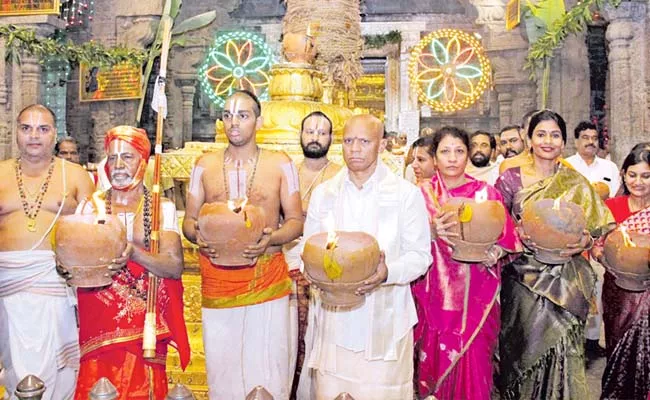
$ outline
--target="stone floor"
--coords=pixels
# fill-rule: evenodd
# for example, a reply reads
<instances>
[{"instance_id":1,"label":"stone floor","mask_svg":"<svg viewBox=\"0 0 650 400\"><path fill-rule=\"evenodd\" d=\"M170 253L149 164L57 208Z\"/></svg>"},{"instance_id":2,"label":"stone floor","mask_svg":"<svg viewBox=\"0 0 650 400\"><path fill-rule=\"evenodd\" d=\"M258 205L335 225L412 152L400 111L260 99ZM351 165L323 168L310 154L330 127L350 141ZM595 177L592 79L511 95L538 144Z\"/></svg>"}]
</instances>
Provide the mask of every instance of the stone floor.
<instances>
[{"instance_id":1,"label":"stone floor","mask_svg":"<svg viewBox=\"0 0 650 400\"><path fill-rule=\"evenodd\" d=\"M588 364L587 371L587 381L590 392L590 396L588 400L599 400L601 391L601 379L606 363L606 358L602 357Z\"/></svg>"}]
</instances>

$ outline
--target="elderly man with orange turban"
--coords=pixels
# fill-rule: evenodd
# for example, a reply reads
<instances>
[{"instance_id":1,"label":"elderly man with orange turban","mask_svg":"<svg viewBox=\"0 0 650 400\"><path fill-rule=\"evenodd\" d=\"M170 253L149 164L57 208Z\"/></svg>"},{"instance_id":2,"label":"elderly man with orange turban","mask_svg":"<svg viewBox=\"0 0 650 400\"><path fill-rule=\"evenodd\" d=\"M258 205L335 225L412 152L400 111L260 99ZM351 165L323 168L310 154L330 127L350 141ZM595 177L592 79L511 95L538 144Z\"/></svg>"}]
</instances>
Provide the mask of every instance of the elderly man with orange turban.
<instances>
[{"instance_id":1,"label":"elderly man with orange turban","mask_svg":"<svg viewBox=\"0 0 650 400\"><path fill-rule=\"evenodd\" d=\"M99 378L106 377L117 387L119 399L140 400L164 398L167 392L167 378L165 370L167 346L172 345L178 349L183 369L189 361L189 346L183 313L181 274L183 267L182 247L176 220L176 211L173 203L163 198L161 206L160 252L152 255L149 250L152 233L152 197L143 180L151 145L144 130L128 126L118 126L108 131L105 140L107 159L105 170L112 187L104 194L107 212L116 215L125 223L129 245L120 258L113 260L106 273L114 274L112 285L99 289L78 289L81 361L75 400L87 399L90 390ZM155 359L144 359L142 350L143 330L146 310L148 279L150 273L162 278L157 293L156 320L157 346ZM79 208L81 213L93 212L93 205L89 202Z\"/></svg>"}]
</instances>

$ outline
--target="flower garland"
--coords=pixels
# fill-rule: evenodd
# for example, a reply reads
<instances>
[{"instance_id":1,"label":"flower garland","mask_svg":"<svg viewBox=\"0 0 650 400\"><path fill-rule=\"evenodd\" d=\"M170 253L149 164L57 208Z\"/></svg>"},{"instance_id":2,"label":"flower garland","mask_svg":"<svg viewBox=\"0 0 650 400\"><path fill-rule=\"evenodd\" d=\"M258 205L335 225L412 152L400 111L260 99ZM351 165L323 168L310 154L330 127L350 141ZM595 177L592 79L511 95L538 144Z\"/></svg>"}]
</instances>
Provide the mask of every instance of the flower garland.
<instances>
[{"instance_id":1,"label":"flower garland","mask_svg":"<svg viewBox=\"0 0 650 400\"><path fill-rule=\"evenodd\" d=\"M7 52L7 58L12 61L20 61L19 56L21 52L26 52L42 60L47 56L57 55L68 60L72 64L78 64L82 63L103 66L110 66L122 63L128 63L140 66L147 58L147 53L136 49L119 46L108 48L95 41L90 41L80 44L76 44L71 41L56 40L61 37L60 32L55 32L55 37L38 37L33 29L11 25L0 25L0 39L5 41Z\"/></svg>"},{"instance_id":2,"label":"flower garland","mask_svg":"<svg viewBox=\"0 0 650 400\"><path fill-rule=\"evenodd\" d=\"M401 31L394 30L385 34L371 35L363 35L365 49L378 49L383 47L388 44L400 44L402 39L401 35Z\"/></svg>"}]
</instances>

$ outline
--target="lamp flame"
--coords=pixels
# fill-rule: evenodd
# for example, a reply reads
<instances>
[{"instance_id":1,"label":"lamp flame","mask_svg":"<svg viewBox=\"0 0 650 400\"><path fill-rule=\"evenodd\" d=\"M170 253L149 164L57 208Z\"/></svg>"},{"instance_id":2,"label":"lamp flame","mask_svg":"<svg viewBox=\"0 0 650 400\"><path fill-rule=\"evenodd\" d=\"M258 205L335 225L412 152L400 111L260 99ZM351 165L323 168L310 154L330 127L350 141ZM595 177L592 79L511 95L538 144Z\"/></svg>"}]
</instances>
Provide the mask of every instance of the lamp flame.
<instances>
[{"instance_id":1,"label":"lamp flame","mask_svg":"<svg viewBox=\"0 0 650 400\"><path fill-rule=\"evenodd\" d=\"M623 242L625 247L637 247L636 243L632 240L627 231L627 229L625 226L621 226L620 230L623 238Z\"/></svg>"},{"instance_id":2,"label":"lamp flame","mask_svg":"<svg viewBox=\"0 0 650 400\"><path fill-rule=\"evenodd\" d=\"M560 209L561 197L558 197L558 198L554 200L552 208L555 211L559 211Z\"/></svg>"},{"instance_id":3,"label":"lamp flame","mask_svg":"<svg viewBox=\"0 0 650 400\"><path fill-rule=\"evenodd\" d=\"M488 194L487 189L485 186L484 188L476 192L475 197L475 202L479 204L484 202L488 200Z\"/></svg>"},{"instance_id":4,"label":"lamp flame","mask_svg":"<svg viewBox=\"0 0 650 400\"><path fill-rule=\"evenodd\" d=\"M333 250L336 246L338 240L338 236L334 228L335 224L334 217L331 211L329 211L327 218L323 221L328 233L327 235L327 239L326 250Z\"/></svg>"},{"instance_id":5,"label":"lamp flame","mask_svg":"<svg viewBox=\"0 0 650 400\"><path fill-rule=\"evenodd\" d=\"M93 206L96 211L95 224L104 224L107 218L107 214L105 200L105 193L100 190L96 190L92 195L92 202Z\"/></svg>"},{"instance_id":6,"label":"lamp flame","mask_svg":"<svg viewBox=\"0 0 650 400\"><path fill-rule=\"evenodd\" d=\"M246 205L248 201L248 200L247 196L242 199L238 199L234 200L230 199L227 202L227 207L232 211L237 214L241 212Z\"/></svg>"}]
</instances>

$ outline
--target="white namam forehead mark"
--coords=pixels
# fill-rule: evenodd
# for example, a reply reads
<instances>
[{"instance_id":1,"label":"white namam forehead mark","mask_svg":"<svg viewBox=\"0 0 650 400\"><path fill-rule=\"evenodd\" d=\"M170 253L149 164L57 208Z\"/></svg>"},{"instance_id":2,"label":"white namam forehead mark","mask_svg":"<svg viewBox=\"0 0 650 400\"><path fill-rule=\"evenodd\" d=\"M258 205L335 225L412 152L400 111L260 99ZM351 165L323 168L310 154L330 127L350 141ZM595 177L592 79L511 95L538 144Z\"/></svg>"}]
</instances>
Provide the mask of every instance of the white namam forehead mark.
<instances>
[{"instance_id":1,"label":"white namam forehead mark","mask_svg":"<svg viewBox=\"0 0 650 400\"><path fill-rule=\"evenodd\" d=\"M20 124L26 124L30 126L47 126L45 125L51 126L51 123L48 121L46 121L49 113L43 112L36 108L34 108L22 113Z\"/></svg>"},{"instance_id":2,"label":"white namam forehead mark","mask_svg":"<svg viewBox=\"0 0 650 400\"><path fill-rule=\"evenodd\" d=\"M304 126L304 130L310 129L315 130L323 130L329 132L330 128L329 122L323 116L315 115L308 118L305 122Z\"/></svg>"},{"instance_id":3,"label":"white namam forehead mark","mask_svg":"<svg viewBox=\"0 0 650 400\"><path fill-rule=\"evenodd\" d=\"M200 190L202 182L201 181L202 175L204 171L203 167L195 165L191 172L190 181L190 187L189 191L193 196L197 196Z\"/></svg>"},{"instance_id":4,"label":"white namam forehead mark","mask_svg":"<svg viewBox=\"0 0 650 400\"><path fill-rule=\"evenodd\" d=\"M287 180L288 194L291 195L296 192L299 192L299 181L297 169L294 163L291 161L281 165L282 170L284 175Z\"/></svg>"},{"instance_id":5,"label":"white namam forehead mark","mask_svg":"<svg viewBox=\"0 0 650 400\"><path fill-rule=\"evenodd\" d=\"M119 157L125 153L130 153L140 157L140 153L131 145L125 141L121 140L114 140L109 144L108 155L116 155Z\"/></svg>"},{"instance_id":6,"label":"white namam forehead mark","mask_svg":"<svg viewBox=\"0 0 650 400\"><path fill-rule=\"evenodd\" d=\"M245 95L235 95L228 99L225 105L224 110L232 114L236 114L242 111L248 111L254 114L254 108L251 104L250 108L246 106ZM252 103L252 99L248 99L251 101Z\"/></svg>"}]
</instances>

